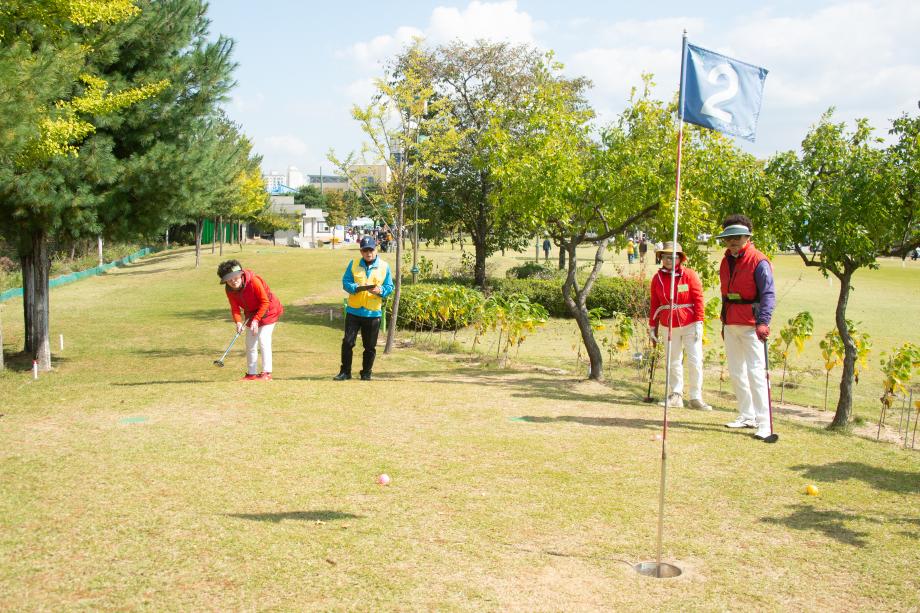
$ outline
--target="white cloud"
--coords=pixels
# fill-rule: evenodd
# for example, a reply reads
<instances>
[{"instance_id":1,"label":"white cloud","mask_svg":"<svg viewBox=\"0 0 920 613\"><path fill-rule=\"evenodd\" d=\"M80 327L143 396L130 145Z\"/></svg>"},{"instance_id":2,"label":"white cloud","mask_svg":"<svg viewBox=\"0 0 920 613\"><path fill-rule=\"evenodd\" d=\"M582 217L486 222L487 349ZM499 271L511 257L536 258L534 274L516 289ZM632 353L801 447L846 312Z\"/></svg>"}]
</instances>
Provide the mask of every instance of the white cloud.
<instances>
[{"instance_id":1,"label":"white cloud","mask_svg":"<svg viewBox=\"0 0 920 613\"><path fill-rule=\"evenodd\" d=\"M646 20L626 20L600 27L600 34L607 43L616 45L653 46L668 48L674 48L679 51L682 32L686 28L696 38L705 32L705 21L699 18L679 17L662 19Z\"/></svg>"},{"instance_id":2,"label":"white cloud","mask_svg":"<svg viewBox=\"0 0 920 613\"><path fill-rule=\"evenodd\" d=\"M433 10L426 35L434 43L448 42L457 39L469 42L481 39L519 43L534 43L534 32L541 27L529 14L518 10L517 0L508 0L501 2L482 2L474 0L462 11L455 8L439 7Z\"/></svg>"},{"instance_id":3,"label":"white cloud","mask_svg":"<svg viewBox=\"0 0 920 613\"><path fill-rule=\"evenodd\" d=\"M668 97L677 90L679 77L680 57L680 49L666 49L646 47L625 48L597 48L577 53L566 64L566 73L573 76L582 75L591 79L594 84L594 90L591 95L593 99L604 100L609 104L625 106L631 89L642 85L641 73L652 73L658 86L657 92L659 96Z\"/></svg>"},{"instance_id":4,"label":"white cloud","mask_svg":"<svg viewBox=\"0 0 920 613\"><path fill-rule=\"evenodd\" d=\"M473 0L463 9L442 6L433 9L427 26L422 29L411 26L401 26L392 34L384 34L365 42L357 43L337 55L355 59L364 68L375 68L405 47L416 37L421 37L431 44L445 43L458 39L467 42L483 39L519 43L535 43L535 33L545 27L543 23L534 20L527 12L519 11L517 0L506 0L498 2L484 2Z\"/></svg>"},{"instance_id":5,"label":"white cloud","mask_svg":"<svg viewBox=\"0 0 920 613\"><path fill-rule=\"evenodd\" d=\"M729 50L735 50L746 59L770 69L767 85L771 105L781 108L815 107L816 114L824 107L833 105L843 108L870 107L889 107L892 101L916 96L920 61L920 41L915 30L920 21L920 5L913 1L893 0L879 3L848 2L824 8L804 16L749 19L731 31L727 39Z\"/></svg>"},{"instance_id":6,"label":"white cloud","mask_svg":"<svg viewBox=\"0 0 920 613\"><path fill-rule=\"evenodd\" d=\"M345 52L338 54L353 57L363 68L376 68L383 61L392 56L411 43L414 38L424 36L423 32L416 28L408 26L402 26L392 35L387 34L378 36L369 41L356 43Z\"/></svg>"},{"instance_id":7,"label":"white cloud","mask_svg":"<svg viewBox=\"0 0 920 613\"><path fill-rule=\"evenodd\" d=\"M280 135L278 136L271 136L264 139L264 144L260 149L267 155L273 155L278 156L282 155L299 157L307 154L309 150L308 145L298 137L290 135Z\"/></svg>"},{"instance_id":8,"label":"white cloud","mask_svg":"<svg viewBox=\"0 0 920 613\"><path fill-rule=\"evenodd\" d=\"M369 104L376 91L375 78L358 79L352 82L345 87L345 95L350 103L365 106Z\"/></svg>"}]
</instances>

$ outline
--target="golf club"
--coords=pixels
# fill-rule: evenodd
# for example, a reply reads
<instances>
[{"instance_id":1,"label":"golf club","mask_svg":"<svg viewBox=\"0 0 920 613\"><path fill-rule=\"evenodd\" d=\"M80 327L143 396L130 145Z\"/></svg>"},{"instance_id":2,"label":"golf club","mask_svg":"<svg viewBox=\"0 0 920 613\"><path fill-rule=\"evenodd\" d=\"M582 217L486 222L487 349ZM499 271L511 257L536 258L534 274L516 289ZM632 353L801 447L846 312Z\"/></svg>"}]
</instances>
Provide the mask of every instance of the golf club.
<instances>
[{"instance_id":1,"label":"golf club","mask_svg":"<svg viewBox=\"0 0 920 613\"><path fill-rule=\"evenodd\" d=\"M657 349L653 344L652 349L652 355L650 365L650 369L648 389L646 397L644 398L644 402L651 403L655 401L651 394L652 387L657 358Z\"/></svg>"},{"instance_id":2,"label":"golf club","mask_svg":"<svg viewBox=\"0 0 920 613\"><path fill-rule=\"evenodd\" d=\"M224 360L230 351L235 342L249 324L249 319L247 319L240 330L237 332L220 358L214 361L213 364L219 367L224 367Z\"/></svg>"},{"instance_id":3,"label":"golf club","mask_svg":"<svg viewBox=\"0 0 920 613\"><path fill-rule=\"evenodd\" d=\"M767 340L763 340L766 376L768 399L768 405L770 424L771 434L761 440L767 443L776 443L779 439L778 434L775 433L773 427L772 400L769 359L768 352L768 345Z\"/></svg>"}]
</instances>

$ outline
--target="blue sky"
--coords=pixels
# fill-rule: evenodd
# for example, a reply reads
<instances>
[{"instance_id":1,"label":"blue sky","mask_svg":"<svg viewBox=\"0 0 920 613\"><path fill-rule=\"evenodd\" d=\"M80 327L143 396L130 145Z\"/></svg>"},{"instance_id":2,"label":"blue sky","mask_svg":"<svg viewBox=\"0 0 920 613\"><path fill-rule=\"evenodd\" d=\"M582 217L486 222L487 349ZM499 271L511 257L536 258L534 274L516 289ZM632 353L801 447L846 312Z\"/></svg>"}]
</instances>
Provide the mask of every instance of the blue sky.
<instances>
[{"instance_id":1,"label":"blue sky","mask_svg":"<svg viewBox=\"0 0 920 613\"><path fill-rule=\"evenodd\" d=\"M887 130L888 120L906 111L916 115L920 89L920 3L915 0L727 2L561 2L557 1L371 2L363 0L321 4L291 0L211 0L212 34L222 33L236 40L237 86L226 107L229 115L241 124L264 159L262 169L283 171L291 164L310 174L333 170L325 157L331 147L340 155L360 150L363 136L350 114L352 105L369 102L373 78L383 75L381 65L416 34L433 44L456 39L492 38L531 44L543 50L553 50L569 74L587 76L595 83L589 97L602 122L613 120L626 104L630 88L638 83L643 70L654 73L659 97L668 98L677 90L682 29L687 28L691 42L769 69L756 143L738 142L743 149L764 158L779 150L794 149L823 111L834 105L838 121L867 116L880 134Z\"/></svg>"}]
</instances>

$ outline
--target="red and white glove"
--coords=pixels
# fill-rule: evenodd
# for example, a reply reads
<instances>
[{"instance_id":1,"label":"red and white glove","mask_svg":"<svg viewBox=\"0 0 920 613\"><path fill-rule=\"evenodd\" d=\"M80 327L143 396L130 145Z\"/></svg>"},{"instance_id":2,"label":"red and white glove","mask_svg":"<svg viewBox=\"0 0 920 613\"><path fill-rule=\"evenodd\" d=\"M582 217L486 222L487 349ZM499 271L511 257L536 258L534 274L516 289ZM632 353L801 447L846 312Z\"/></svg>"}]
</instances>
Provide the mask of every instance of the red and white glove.
<instances>
[{"instance_id":1,"label":"red and white glove","mask_svg":"<svg viewBox=\"0 0 920 613\"><path fill-rule=\"evenodd\" d=\"M770 327L766 324L757 324L755 329L757 336L760 341L765 342L769 336L770 332Z\"/></svg>"}]
</instances>

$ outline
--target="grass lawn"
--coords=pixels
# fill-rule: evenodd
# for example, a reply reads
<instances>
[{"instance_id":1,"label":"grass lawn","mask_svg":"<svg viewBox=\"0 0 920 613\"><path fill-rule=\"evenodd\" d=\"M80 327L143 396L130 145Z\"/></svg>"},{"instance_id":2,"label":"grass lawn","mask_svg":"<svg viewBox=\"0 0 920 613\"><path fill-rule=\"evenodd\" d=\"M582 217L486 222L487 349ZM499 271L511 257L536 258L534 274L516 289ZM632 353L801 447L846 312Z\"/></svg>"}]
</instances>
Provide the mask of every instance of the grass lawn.
<instances>
[{"instance_id":1,"label":"grass lawn","mask_svg":"<svg viewBox=\"0 0 920 613\"><path fill-rule=\"evenodd\" d=\"M716 412L675 411L670 436L665 558L685 569L679 579L657 580L639 576L628 565L654 558L658 484L660 408L640 402L645 386L622 369L609 384L589 382L573 370L572 323L557 321L525 342L510 369L494 369L467 353L443 354L403 348L378 359L374 381L334 382L342 327L340 278L347 260L345 252L250 246L238 258L265 277L287 311L275 334L275 380L269 383L238 382L245 366L237 346L222 370L211 365L232 337L227 304L214 272L219 259L206 251L199 271L188 249L161 253L103 276L52 290L52 341L65 334L65 351L54 351L55 370L33 382L26 363L11 357L0 384L0 609L5 610L667 610L918 610L920 603L920 454L782 419L780 443L770 446L721 427L733 414L730 401L712 395ZM858 274L851 307L880 347L916 339L920 268L886 264L881 271ZM809 306L822 333L832 319L816 310L837 296L824 281L781 257L777 263L782 319ZM22 348L21 300L1 306L7 353ZM442 263L460 254L446 249L430 254ZM498 270L526 257L495 258ZM383 471L393 478L387 488L374 483ZM820 496L805 496L805 484L817 485Z\"/></svg>"}]
</instances>

